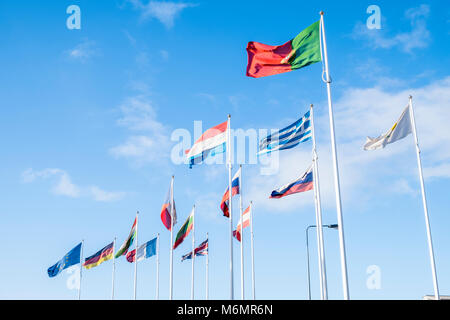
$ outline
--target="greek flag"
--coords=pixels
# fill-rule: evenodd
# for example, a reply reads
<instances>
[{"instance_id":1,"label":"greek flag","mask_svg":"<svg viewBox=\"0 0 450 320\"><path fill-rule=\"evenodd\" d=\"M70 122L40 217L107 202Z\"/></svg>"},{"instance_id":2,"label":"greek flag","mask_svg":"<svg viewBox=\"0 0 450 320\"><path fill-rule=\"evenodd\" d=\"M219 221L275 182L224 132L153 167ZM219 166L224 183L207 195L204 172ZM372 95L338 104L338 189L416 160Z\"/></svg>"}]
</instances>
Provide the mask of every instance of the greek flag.
<instances>
[{"instance_id":1,"label":"greek flag","mask_svg":"<svg viewBox=\"0 0 450 320\"><path fill-rule=\"evenodd\" d=\"M260 142L258 155L265 154L275 151L283 150L292 148L296 146L300 143L310 140L312 136L310 117L310 110L304 116L289 126L274 133L269 135Z\"/></svg>"}]
</instances>

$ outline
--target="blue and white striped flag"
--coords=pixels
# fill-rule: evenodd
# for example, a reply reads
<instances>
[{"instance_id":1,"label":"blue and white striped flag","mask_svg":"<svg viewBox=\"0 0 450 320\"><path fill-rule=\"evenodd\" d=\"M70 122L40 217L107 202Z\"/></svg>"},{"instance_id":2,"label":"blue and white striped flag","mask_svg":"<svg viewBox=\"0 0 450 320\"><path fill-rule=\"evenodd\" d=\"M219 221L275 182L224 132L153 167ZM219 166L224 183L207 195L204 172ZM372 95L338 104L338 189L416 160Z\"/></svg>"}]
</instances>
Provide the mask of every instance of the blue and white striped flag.
<instances>
[{"instance_id":1,"label":"blue and white striped flag","mask_svg":"<svg viewBox=\"0 0 450 320\"><path fill-rule=\"evenodd\" d=\"M269 135L260 142L258 155L265 154L275 151L283 150L292 148L296 146L300 143L310 140L312 136L310 117L310 110L304 116L289 126L274 133Z\"/></svg>"}]
</instances>

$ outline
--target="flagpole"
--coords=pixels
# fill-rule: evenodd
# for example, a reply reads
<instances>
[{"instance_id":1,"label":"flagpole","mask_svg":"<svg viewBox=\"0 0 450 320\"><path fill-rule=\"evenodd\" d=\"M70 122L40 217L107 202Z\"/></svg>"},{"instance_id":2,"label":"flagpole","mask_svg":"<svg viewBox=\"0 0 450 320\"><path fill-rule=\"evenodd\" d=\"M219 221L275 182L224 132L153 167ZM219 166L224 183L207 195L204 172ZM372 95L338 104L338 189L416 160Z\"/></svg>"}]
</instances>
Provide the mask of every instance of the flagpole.
<instances>
[{"instance_id":1,"label":"flagpole","mask_svg":"<svg viewBox=\"0 0 450 320\"><path fill-rule=\"evenodd\" d=\"M242 188L242 165L240 165L240 167L241 173L239 178L240 208L240 214L241 228L240 233L241 243L240 247L241 263L241 300L245 300L244 291L244 269L243 240L243 209Z\"/></svg>"},{"instance_id":2,"label":"flagpole","mask_svg":"<svg viewBox=\"0 0 450 320\"><path fill-rule=\"evenodd\" d=\"M233 235L232 212L232 170L231 147L231 115L228 115L228 133L227 144L228 166L229 190L229 201L228 205L229 211L229 226L230 248L230 300L234 300L234 293L233 262Z\"/></svg>"},{"instance_id":3,"label":"flagpole","mask_svg":"<svg viewBox=\"0 0 450 320\"><path fill-rule=\"evenodd\" d=\"M329 74L326 38L324 24L323 11L320 12L321 18L320 20L321 24L321 32L323 39L323 48L327 89L328 96L329 118L332 149L334 173L334 182L336 194L336 198L337 218L339 226L339 234L340 254L341 266L342 282L344 299L349 300L349 293L348 278L345 246L344 233L344 228L342 212L342 207L340 191L340 186L338 165L335 132L333 111L332 107L331 90L331 78Z\"/></svg>"},{"instance_id":4,"label":"flagpole","mask_svg":"<svg viewBox=\"0 0 450 320\"><path fill-rule=\"evenodd\" d=\"M254 256L254 243L253 224L253 204L251 200L250 205L250 212L251 232L251 249L252 269L252 295L254 301L255 299L255 275Z\"/></svg>"},{"instance_id":5,"label":"flagpole","mask_svg":"<svg viewBox=\"0 0 450 320\"><path fill-rule=\"evenodd\" d=\"M195 204L193 207L193 220L192 239L192 269L191 288L191 300L194 300L194 269L195 251Z\"/></svg>"},{"instance_id":6,"label":"flagpole","mask_svg":"<svg viewBox=\"0 0 450 320\"><path fill-rule=\"evenodd\" d=\"M410 96L409 99L410 112L411 116L413 131L416 152L419 174L422 195L422 199L424 210L425 220L427 232L428 246L433 279L433 283L435 299L438 300L440 299L436 269L432 239L431 229L429 219L426 195L421 162L420 151L417 134L414 114L412 102L412 96Z\"/></svg>"},{"instance_id":7,"label":"flagpole","mask_svg":"<svg viewBox=\"0 0 450 320\"><path fill-rule=\"evenodd\" d=\"M111 300L114 300L114 295L115 277L115 250L116 242L116 238L115 236L113 243L113 261L112 278L112 287Z\"/></svg>"},{"instance_id":8,"label":"flagpole","mask_svg":"<svg viewBox=\"0 0 450 320\"><path fill-rule=\"evenodd\" d=\"M138 240L138 223L139 225L138 219L139 211L137 211L136 218L136 230L135 253L134 272L134 300L136 300L137 296L137 262Z\"/></svg>"},{"instance_id":9,"label":"flagpole","mask_svg":"<svg viewBox=\"0 0 450 320\"><path fill-rule=\"evenodd\" d=\"M170 207L171 205L170 217L171 221L170 238L170 277L169 283L170 281L169 294L169 300L173 300L173 209L174 211L173 204L173 199L174 191L173 193L174 181L174 175L172 176L171 185L171 200Z\"/></svg>"},{"instance_id":10,"label":"flagpole","mask_svg":"<svg viewBox=\"0 0 450 320\"><path fill-rule=\"evenodd\" d=\"M209 298L209 235L207 232L206 237L208 245L207 253L206 258L206 300L210 299Z\"/></svg>"},{"instance_id":11,"label":"flagpole","mask_svg":"<svg viewBox=\"0 0 450 320\"><path fill-rule=\"evenodd\" d=\"M317 235L317 239L319 255L319 267L321 286L321 296L322 300L328 300L327 285L326 271L325 256L324 243L322 223L322 213L321 206L320 189L318 165L318 159L316 145L314 116L313 103L310 107L311 117L312 138L313 150L313 172L314 193L316 208L316 215Z\"/></svg>"},{"instance_id":12,"label":"flagpole","mask_svg":"<svg viewBox=\"0 0 450 320\"><path fill-rule=\"evenodd\" d=\"M82 264L83 258L84 240L83 238L81 247L80 264L79 281L78 296L78 300L81 300L81 288L82 276L82 272L83 262Z\"/></svg>"},{"instance_id":13,"label":"flagpole","mask_svg":"<svg viewBox=\"0 0 450 320\"><path fill-rule=\"evenodd\" d=\"M159 233L157 233L156 251L156 300L159 300Z\"/></svg>"}]
</instances>

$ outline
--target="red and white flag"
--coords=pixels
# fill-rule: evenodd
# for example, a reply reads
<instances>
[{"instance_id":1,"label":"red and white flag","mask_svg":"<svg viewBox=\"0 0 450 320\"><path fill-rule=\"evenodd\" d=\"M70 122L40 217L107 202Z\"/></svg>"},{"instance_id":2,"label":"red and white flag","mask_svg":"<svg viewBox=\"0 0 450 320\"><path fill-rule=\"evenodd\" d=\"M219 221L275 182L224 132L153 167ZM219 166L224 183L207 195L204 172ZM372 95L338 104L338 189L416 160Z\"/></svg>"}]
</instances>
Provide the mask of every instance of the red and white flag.
<instances>
[{"instance_id":1,"label":"red and white flag","mask_svg":"<svg viewBox=\"0 0 450 320\"><path fill-rule=\"evenodd\" d=\"M173 185L171 182L171 185L167 195L166 200L163 205L161 211L161 219L164 225L170 232L171 229L171 225L176 225L177 219L176 210L175 206L175 202L173 200L173 214L171 213L173 194ZM172 217L173 219L173 224L171 222Z\"/></svg>"},{"instance_id":2,"label":"red and white flag","mask_svg":"<svg viewBox=\"0 0 450 320\"><path fill-rule=\"evenodd\" d=\"M233 236L239 241L241 241L241 230L244 228L248 227L250 224L251 206L250 206L243 212L242 217L242 219L240 219L238 224L236 230L233 231ZM242 221L243 219L243 223Z\"/></svg>"}]
</instances>

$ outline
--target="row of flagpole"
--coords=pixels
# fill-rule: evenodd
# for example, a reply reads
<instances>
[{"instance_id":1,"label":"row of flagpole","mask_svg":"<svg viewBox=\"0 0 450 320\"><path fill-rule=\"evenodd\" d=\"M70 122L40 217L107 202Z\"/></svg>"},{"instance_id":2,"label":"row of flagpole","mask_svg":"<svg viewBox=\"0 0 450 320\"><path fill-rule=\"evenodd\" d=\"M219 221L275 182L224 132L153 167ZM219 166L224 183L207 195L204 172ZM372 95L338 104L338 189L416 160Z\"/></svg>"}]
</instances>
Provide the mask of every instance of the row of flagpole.
<instances>
[{"instance_id":1,"label":"row of flagpole","mask_svg":"<svg viewBox=\"0 0 450 320\"><path fill-rule=\"evenodd\" d=\"M346 301L350 298L348 278L343 216L338 162L331 88L331 79L329 71L328 57L323 12L320 12L320 52L323 63L323 80L326 84L333 167L333 178L335 190L335 197L339 238L339 249L343 296ZM317 228L318 260L321 299L326 300L328 296L322 217L319 176L318 155L317 156L313 105L311 105L310 110L312 145L312 163L315 215ZM428 246L435 298L439 300L439 293L432 238L422 168L419 146L412 102L412 98L410 95L408 104L411 130L413 134L417 159L423 206L424 210ZM233 225L232 182L232 157L231 116L228 114L227 125L226 145L227 159L226 164L228 171L228 196L230 251L230 299L234 300L233 239ZM241 299L245 299L243 226L244 220L242 191L241 184L243 178L239 178L239 185L240 193L239 206L241 233L240 255L241 261L241 283L240 287ZM173 247L174 205L173 196L174 178L172 175L170 202L171 215L170 228L170 264L169 299L173 300ZM250 216L251 232L250 236L251 246L252 288L252 295L255 300L254 246L253 241L253 214L252 205L250 201ZM195 205L193 211L192 250L192 272L191 299L194 299L194 271L195 249ZM136 218L136 253L134 283L134 297L136 300L137 280L137 252L138 248L137 223L138 212ZM208 278L208 269L209 261L207 257L206 264L206 298L209 299ZM113 262L113 281L112 298L114 298L114 278L115 262ZM81 292L81 280L82 272L80 267L80 280L79 299ZM157 298L158 294L159 279L157 279ZM81 257L84 252L81 248ZM242 172L242 166L238 169Z\"/></svg>"}]
</instances>

